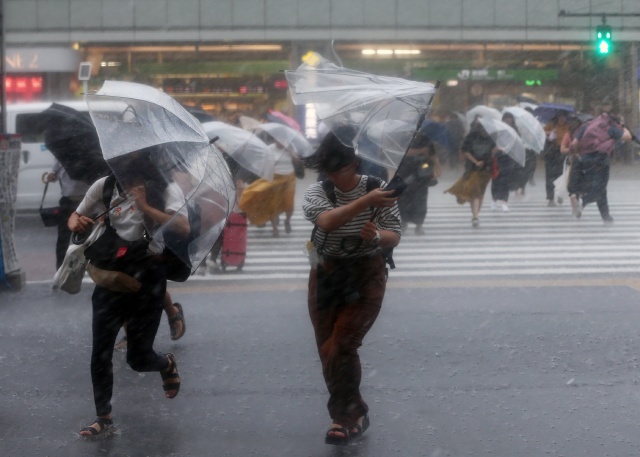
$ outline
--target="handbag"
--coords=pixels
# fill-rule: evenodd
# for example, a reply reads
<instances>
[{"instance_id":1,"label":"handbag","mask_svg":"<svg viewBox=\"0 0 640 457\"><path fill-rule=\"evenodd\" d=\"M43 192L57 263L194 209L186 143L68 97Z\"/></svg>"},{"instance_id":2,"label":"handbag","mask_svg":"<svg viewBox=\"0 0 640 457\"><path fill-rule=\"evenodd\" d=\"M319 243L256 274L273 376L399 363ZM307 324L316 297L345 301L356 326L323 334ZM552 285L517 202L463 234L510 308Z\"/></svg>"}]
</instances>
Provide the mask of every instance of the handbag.
<instances>
[{"instance_id":1,"label":"handbag","mask_svg":"<svg viewBox=\"0 0 640 457\"><path fill-rule=\"evenodd\" d=\"M61 210L60 206L43 208L43 205L48 188L49 183L46 181L41 202L39 209L39 213L43 223L45 227L50 227L57 226L59 222L61 214Z\"/></svg>"},{"instance_id":2,"label":"handbag","mask_svg":"<svg viewBox=\"0 0 640 457\"><path fill-rule=\"evenodd\" d=\"M569 197L568 189L569 177L571 170L571 166L569 162L569 158L566 158L563 164L563 173L557 178L553 181L554 189L554 197L559 198L565 199Z\"/></svg>"},{"instance_id":3,"label":"handbag","mask_svg":"<svg viewBox=\"0 0 640 457\"><path fill-rule=\"evenodd\" d=\"M101 269L111 271L118 271L132 275L139 271L144 269L144 259L148 258L147 251L150 241L149 237L146 235L139 239L134 241L125 240L119 237L116 231L106 217L104 233L93 243L85 249L84 253L86 258L95 266Z\"/></svg>"},{"instance_id":4,"label":"handbag","mask_svg":"<svg viewBox=\"0 0 640 457\"><path fill-rule=\"evenodd\" d=\"M76 294L80 292L81 287L88 261L85 257L85 249L93 243L104 231L104 224L100 223L95 226L93 230L82 244L71 244L67 250L65 257L61 266L56 272L53 279L54 286L70 294Z\"/></svg>"}]
</instances>

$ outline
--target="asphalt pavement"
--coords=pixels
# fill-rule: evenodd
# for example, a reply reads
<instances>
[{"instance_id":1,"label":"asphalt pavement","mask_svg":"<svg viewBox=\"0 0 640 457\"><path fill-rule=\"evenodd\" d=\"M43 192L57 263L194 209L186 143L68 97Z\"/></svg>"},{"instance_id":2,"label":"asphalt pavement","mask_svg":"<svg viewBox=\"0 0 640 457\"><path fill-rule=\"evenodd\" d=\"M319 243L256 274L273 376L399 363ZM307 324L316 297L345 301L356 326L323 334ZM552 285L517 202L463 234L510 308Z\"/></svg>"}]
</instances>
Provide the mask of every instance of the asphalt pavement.
<instances>
[{"instance_id":1,"label":"asphalt pavement","mask_svg":"<svg viewBox=\"0 0 640 457\"><path fill-rule=\"evenodd\" d=\"M525 280L513 281L509 287L497 287L492 281L416 284L391 278L382 313L360 350L363 364L363 395L370 405L371 425L362 440L344 448L325 445L323 439L329 421L325 407L327 398L306 309L304 281L284 282L262 281L188 282L170 287L173 295L185 308L188 329L182 340L171 342L166 317L161 324L155 349L176 354L183 383L177 399L165 400L158 373L138 374L127 367L124 351L114 355L115 388L114 418L118 433L107 439L87 443L76 432L94 418L89 367L91 345L90 283L77 296L52 291L49 280L30 280L21 291L0 294L0 456L358 456L640 456L640 337L640 291L632 284L588 285L588 280L559 287L547 284L535 286ZM20 256L34 252L26 263L27 275L53 260L53 232L47 239L20 231ZM637 169L615 170L609 199L635 198Z\"/></svg>"}]
</instances>

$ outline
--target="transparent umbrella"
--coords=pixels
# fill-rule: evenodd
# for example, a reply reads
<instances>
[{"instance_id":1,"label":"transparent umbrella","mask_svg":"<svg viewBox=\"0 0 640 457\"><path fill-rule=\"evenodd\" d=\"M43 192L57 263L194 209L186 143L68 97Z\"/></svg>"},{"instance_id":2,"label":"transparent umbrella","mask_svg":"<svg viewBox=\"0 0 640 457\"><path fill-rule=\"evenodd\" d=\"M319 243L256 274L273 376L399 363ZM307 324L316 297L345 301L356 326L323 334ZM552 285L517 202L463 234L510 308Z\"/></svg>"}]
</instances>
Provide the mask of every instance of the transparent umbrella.
<instances>
[{"instance_id":1,"label":"transparent umbrella","mask_svg":"<svg viewBox=\"0 0 640 457\"><path fill-rule=\"evenodd\" d=\"M493 140L498 148L507 154L517 162L520 166L524 166L525 162L525 149L523 141L515 130L503 121L484 117L479 117L477 120Z\"/></svg>"},{"instance_id":2,"label":"transparent umbrella","mask_svg":"<svg viewBox=\"0 0 640 457\"><path fill-rule=\"evenodd\" d=\"M291 150L297 157L303 159L313 154L313 149L311 145L302 134L290 127L277 123L268 122L259 125L259 127L254 131L263 131L272 137L286 148Z\"/></svg>"},{"instance_id":3,"label":"transparent umbrella","mask_svg":"<svg viewBox=\"0 0 640 457\"><path fill-rule=\"evenodd\" d=\"M466 118L467 128L471 125L476 118L481 118L490 119L501 120L502 116L499 110L489 107L485 105L478 105L467 111L465 116Z\"/></svg>"},{"instance_id":4,"label":"transparent umbrella","mask_svg":"<svg viewBox=\"0 0 640 457\"><path fill-rule=\"evenodd\" d=\"M543 126L533 114L523 108L517 107L510 107L503 109L503 113L507 112L512 114L515 120L517 128L526 149L530 149L538 153L542 152L545 146L546 136Z\"/></svg>"},{"instance_id":5,"label":"transparent umbrella","mask_svg":"<svg viewBox=\"0 0 640 457\"><path fill-rule=\"evenodd\" d=\"M165 245L193 272L206 256L219 236L229 213L235 202L235 190L229 170L220 152L211 145L208 137L201 124L176 101L164 93L148 86L128 82L106 81L100 90L86 96L91 116L97 130L103 155L116 178L126 188L128 184L143 181L151 204L152 189L160 195L174 183L179 186L185 198L185 203L165 224L152 226L145 222L145 227L151 236ZM188 217L191 224L191 233L189 237L177 236L175 226L178 213Z\"/></svg>"},{"instance_id":6,"label":"transparent umbrella","mask_svg":"<svg viewBox=\"0 0 640 457\"><path fill-rule=\"evenodd\" d=\"M329 127L342 143L357 150L368 159L383 166L397 169L405 154L413 136L395 132L394 127L412 125L414 132L420 127L430 109L433 98L437 90L437 85L391 77L380 76L339 67L315 53L310 53L303 64L296 71L285 71L292 99L296 105L313 104L319 119ZM370 142L373 137L380 148L358 148L358 144ZM400 121L405 124L390 123L386 121ZM367 131L374 128L374 133L368 136Z\"/></svg>"},{"instance_id":7,"label":"transparent umbrella","mask_svg":"<svg viewBox=\"0 0 640 457\"><path fill-rule=\"evenodd\" d=\"M268 180L272 180L274 171L275 160L267 145L259 138L254 134L246 130L218 121L203 123L203 128L210 139L218 138L215 142L215 146L228 155L241 166L252 173Z\"/></svg>"}]
</instances>

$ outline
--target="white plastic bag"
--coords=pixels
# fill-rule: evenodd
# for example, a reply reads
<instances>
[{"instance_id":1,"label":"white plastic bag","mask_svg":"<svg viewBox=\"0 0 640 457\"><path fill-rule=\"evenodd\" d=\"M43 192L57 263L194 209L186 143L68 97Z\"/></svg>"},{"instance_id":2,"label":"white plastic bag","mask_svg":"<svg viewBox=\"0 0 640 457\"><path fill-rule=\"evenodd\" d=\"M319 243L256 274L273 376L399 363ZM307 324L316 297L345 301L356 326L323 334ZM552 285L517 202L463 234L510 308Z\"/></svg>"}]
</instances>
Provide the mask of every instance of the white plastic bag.
<instances>
[{"instance_id":1,"label":"white plastic bag","mask_svg":"<svg viewBox=\"0 0 640 457\"><path fill-rule=\"evenodd\" d=\"M563 164L563 172L554 182L554 195L556 199L568 199L569 195L568 189L569 179L571 169L571 165L569 163L569 158L566 158Z\"/></svg>"},{"instance_id":2,"label":"white plastic bag","mask_svg":"<svg viewBox=\"0 0 640 457\"><path fill-rule=\"evenodd\" d=\"M84 255L85 249L93 243L105 231L104 223L98 222L87 239L84 243L79 245L71 244L67 250L65 257L61 266L54 275L53 282L54 286L70 294L76 294L80 292L82 282L88 262Z\"/></svg>"}]
</instances>

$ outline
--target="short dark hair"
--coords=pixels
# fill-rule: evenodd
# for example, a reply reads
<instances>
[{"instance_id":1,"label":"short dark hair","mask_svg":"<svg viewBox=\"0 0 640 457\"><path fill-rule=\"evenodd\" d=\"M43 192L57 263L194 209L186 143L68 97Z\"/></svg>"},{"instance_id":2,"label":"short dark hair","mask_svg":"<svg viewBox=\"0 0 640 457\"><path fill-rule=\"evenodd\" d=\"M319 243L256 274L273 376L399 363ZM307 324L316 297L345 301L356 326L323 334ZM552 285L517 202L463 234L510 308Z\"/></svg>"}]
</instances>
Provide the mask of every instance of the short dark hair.
<instances>
[{"instance_id":1,"label":"short dark hair","mask_svg":"<svg viewBox=\"0 0 640 457\"><path fill-rule=\"evenodd\" d=\"M330 131L323 139L314 154L308 158L304 160L305 166L318 172L322 172L329 173L334 172L352 163L357 161L357 157L354 148L343 144L334 132ZM337 135L350 133L345 131L340 131Z\"/></svg>"}]
</instances>

